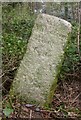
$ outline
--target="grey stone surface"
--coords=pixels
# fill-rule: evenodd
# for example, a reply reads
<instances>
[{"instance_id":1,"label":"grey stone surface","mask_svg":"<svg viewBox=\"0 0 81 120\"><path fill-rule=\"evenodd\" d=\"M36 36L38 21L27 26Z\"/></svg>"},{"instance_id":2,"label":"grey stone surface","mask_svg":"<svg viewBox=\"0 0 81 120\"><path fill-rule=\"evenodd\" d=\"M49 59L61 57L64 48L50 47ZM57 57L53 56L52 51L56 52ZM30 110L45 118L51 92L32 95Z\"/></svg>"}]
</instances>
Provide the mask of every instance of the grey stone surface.
<instances>
[{"instance_id":1,"label":"grey stone surface","mask_svg":"<svg viewBox=\"0 0 81 120\"><path fill-rule=\"evenodd\" d=\"M11 89L11 93L13 91L17 96L22 97L23 100L25 100L30 103L40 103L38 104L42 105L47 101L50 91L50 89L54 81L57 74L57 65L60 64L61 60L61 56L63 56L64 52L63 50L67 42L67 36L68 34L71 30L71 24L66 21L56 17L44 14L40 14L37 18L34 26L33 31L28 43L27 50L21 63L16 76L14 80L13 85Z\"/></svg>"}]
</instances>

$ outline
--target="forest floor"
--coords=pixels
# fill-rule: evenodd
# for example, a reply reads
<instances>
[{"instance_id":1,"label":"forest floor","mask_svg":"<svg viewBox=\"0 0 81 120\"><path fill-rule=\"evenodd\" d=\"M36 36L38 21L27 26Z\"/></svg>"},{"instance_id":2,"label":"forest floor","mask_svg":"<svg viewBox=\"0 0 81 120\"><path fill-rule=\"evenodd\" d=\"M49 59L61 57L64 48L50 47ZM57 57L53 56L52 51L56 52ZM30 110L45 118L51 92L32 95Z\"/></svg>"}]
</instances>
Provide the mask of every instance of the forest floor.
<instances>
[{"instance_id":1,"label":"forest floor","mask_svg":"<svg viewBox=\"0 0 81 120\"><path fill-rule=\"evenodd\" d=\"M73 118L76 120L79 118L81 118L81 85L81 61L78 62L77 55L77 40L77 35L76 26L74 26L74 31L72 34L71 39L69 45L70 48L67 50L66 55L66 59L63 69L64 67L65 72L64 72L66 77L63 80L59 79L58 84L58 86L55 92L51 105L50 109L47 109L41 108L38 106L25 103L21 103L23 102L18 99L15 95L13 99L10 98L9 93L10 87L13 81L14 77L19 65L22 58L25 52L27 43L26 39L28 40L31 34L34 23L34 16L31 14L27 13L27 9L26 8L26 12L22 11L22 7L15 9L12 10L12 7L8 7L4 9L3 7L3 34L4 42L2 59L3 63L2 62L3 70L2 79L3 83L2 90L3 95L2 102L2 116L3 120L5 120L9 118L11 119L16 118L17 120L21 118L28 118L31 120L32 118L44 119L48 119L50 118L54 120L54 118L57 119L57 118L60 120L64 118L66 120L66 118L71 118L68 120L72 120L70 119ZM72 72L67 72L68 68L71 70L75 70ZM80 49L81 47L81 42L80 44ZM15 46L15 50L14 52L14 48ZM77 62L77 66L76 68L76 64ZM17 12L18 10L18 14ZM23 14L24 12L24 16Z\"/></svg>"},{"instance_id":2,"label":"forest floor","mask_svg":"<svg viewBox=\"0 0 81 120\"><path fill-rule=\"evenodd\" d=\"M47 119L51 118L52 119L56 118L60 119L62 118L66 119L64 118L68 118L72 119L70 118L77 120L79 116L80 118L81 116L81 86L80 88L81 84L81 65L79 65L78 70L73 74L68 73L66 76L67 76L65 81L61 81L59 80L58 86L55 92L54 97L52 101L52 103L51 108L47 110L47 109L40 108L39 106L29 104L25 103L22 103L22 101L20 101L16 98L14 97L12 105L13 110L14 110L12 114L10 114L7 118L3 112L3 116L1 116L5 119L6 118L6 119L11 118L17 118L15 119L22 118L26 118L33 119L31 118ZM9 96L8 94L4 96L3 95L3 100L5 100L5 102L3 102L3 109L4 109L6 104L4 103L7 103L8 105L9 100Z\"/></svg>"}]
</instances>

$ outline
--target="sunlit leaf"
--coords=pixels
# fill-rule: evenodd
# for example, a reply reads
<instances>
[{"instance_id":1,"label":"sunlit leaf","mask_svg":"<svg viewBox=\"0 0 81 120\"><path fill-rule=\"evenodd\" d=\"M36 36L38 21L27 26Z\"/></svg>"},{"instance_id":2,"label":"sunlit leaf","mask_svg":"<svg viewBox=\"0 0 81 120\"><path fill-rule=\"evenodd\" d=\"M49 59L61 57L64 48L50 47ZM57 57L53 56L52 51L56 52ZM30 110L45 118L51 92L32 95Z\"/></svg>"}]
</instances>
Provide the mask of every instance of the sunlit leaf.
<instances>
[{"instance_id":1,"label":"sunlit leaf","mask_svg":"<svg viewBox=\"0 0 81 120\"><path fill-rule=\"evenodd\" d=\"M3 108L3 113L6 114L4 115L8 117L13 111L13 109L11 108L7 108L7 106L4 110Z\"/></svg>"}]
</instances>

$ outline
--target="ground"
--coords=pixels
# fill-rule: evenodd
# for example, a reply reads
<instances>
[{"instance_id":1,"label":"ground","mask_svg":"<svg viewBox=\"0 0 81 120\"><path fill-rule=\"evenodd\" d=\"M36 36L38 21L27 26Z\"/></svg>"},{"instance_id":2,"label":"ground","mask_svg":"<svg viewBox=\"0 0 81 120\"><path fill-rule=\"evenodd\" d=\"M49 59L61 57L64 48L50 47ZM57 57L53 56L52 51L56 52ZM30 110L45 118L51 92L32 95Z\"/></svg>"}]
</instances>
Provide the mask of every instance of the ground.
<instances>
[{"instance_id":1,"label":"ground","mask_svg":"<svg viewBox=\"0 0 81 120\"><path fill-rule=\"evenodd\" d=\"M5 51L4 53L7 53L7 50L9 48L10 54L3 54L3 63L2 64L5 65L3 66L4 69L3 71L2 78L4 82L2 84L4 83L4 85L3 85L3 111L2 111L2 117L3 117L3 119L7 119L7 118L42 118L42 119L45 119L45 118L53 118L53 119L59 117L60 120L64 117L66 119L66 118L70 118L70 120L71 120L71 118L74 118L76 120L78 119L78 117L81 117L81 61L80 62L77 62L77 66L76 69L73 72L68 72L65 74L65 80L64 79L63 80L59 78L58 86L57 88L54 95L53 100L52 100L52 104L50 109L44 109L44 108L40 108L40 107L35 105L33 106L31 104L27 104L27 103L22 103L23 102L18 100L18 98L15 97L14 95L13 101L12 99L10 99L10 97L8 93L9 93L10 87L13 81L16 71L19 65L19 63L22 57L19 57L20 54L22 49L19 51L18 57L16 56L11 57L11 60L9 55L11 55L11 48L13 48L12 52L14 56L14 44L13 43L18 43L18 41L22 41L21 39L17 38L17 36L14 35L18 35L20 34L20 37L24 35L23 28L25 29L24 31L28 30L29 35L28 36L30 36L30 32L28 28L30 28L31 27L31 25L29 25L27 21L25 21L25 26L27 26L27 28L22 27L24 26L24 22L22 21L24 18L23 17L20 17L20 20L18 19L17 22L14 21L14 24L12 24L13 23L12 20L14 20L14 19L6 18L9 17L9 11L8 11L7 17L5 17L3 29L4 28L4 33L5 33L5 29L6 29L6 33L9 32L8 35L7 34L4 34L5 35L4 38L5 38L5 42L6 44L8 43L11 43L11 47L10 44L6 45L7 47L4 47ZM74 60L74 62L77 60L76 50L77 51L77 36L76 36L77 32L76 31L72 34L72 44L71 44L71 48L69 49L69 52L67 52L68 56L70 56L69 59L67 59L67 61L71 61L70 65L68 62L65 62L69 64L67 65L68 67L67 68L71 66L71 64L73 61L71 61L71 59ZM4 111L6 107L9 108L7 112L10 110L11 113L11 109L13 112L12 113L8 115L8 117L5 116ZM12 34L14 30L14 33L16 33L17 30L16 29L18 29L18 31L17 34L11 35L11 32L9 32L10 31L12 30ZM15 13L13 11L10 14L11 15L11 18L14 17L13 13ZM21 46L21 48L22 48L22 42L20 42L21 43L19 46ZM18 53L18 49L15 52L15 54ZM12 42L8 40L11 40L11 38L13 38ZM73 45L75 39L76 43ZM16 20L18 15L15 16ZM8 22L8 20L11 20L11 22ZM76 26L74 26L74 29L76 29ZM20 31L21 29L20 28L22 28L22 31ZM6 24L5 24L5 20L6 20ZM6 15L3 13L3 15ZM28 15L27 15L27 18L28 18ZM27 36L24 36L24 37L27 37ZM75 63L73 67L75 66ZM66 69L66 66L65 66L65 69ZM22 13L24 13L23 11ZM33 22L31 21L31 23ZM13 36L15 36L14 38ZM16 37L17 39L15 39ZM23 44L25 44L24 42ZM75 52L73 53L73 51ZM17 13L17 10L16 10ZM32 19L29 19L32 20ZM16 40L16 41L13 40ZM71 69L72 67L70 68ZM81 46L80 47L81 48Z\"/></svg>"},{"instance_id":2,"label":"ground","mask_svg":"<svg viewBox=\"0 0 81 120\"><path fill-rule=\"evenodd\" d=\"M39 106L23 103L20 101L18 101L18 99L14 97L13 101L12 106L14 110L14 112L8 117L11 118L39 118L43 119L48 118L75 118L73 119L77 120L78 117L81 117L81 87L80 89L81 81L81 73L80 75L81 68L81 64L79 64L78 70L73 74L68 73L66 78L68 80L64 81L61 81L59 80L58 86L55 92L54 97L52 101L52 103L51 108L47 110L48 109L40 108ZM4 98L5 102L8 104L9 99L9 95L5 95ZM3 106L3 110L5 106L5 105L4 103ZM3 118L5 118L5 116L3 113Z\"/></svg>"}]
</instances>

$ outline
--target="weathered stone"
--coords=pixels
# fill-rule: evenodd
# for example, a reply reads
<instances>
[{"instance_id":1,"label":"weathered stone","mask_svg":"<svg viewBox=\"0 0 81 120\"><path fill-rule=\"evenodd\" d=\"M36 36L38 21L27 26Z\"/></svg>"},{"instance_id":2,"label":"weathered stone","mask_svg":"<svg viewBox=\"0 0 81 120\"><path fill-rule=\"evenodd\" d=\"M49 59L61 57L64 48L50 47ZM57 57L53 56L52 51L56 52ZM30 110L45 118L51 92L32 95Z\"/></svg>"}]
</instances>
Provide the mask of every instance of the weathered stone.
<instances>
[{"instance_id":1,"label":"weathered stone","mask_svg":"<svg viewBox=\"0 0 81 120\"><path fill-rule=\"evenodd\" d=\"M66 47L67 40L67 36L68 34L71 30L71 24L66 21L61 19L54 16L47 15L45 14L40 14L42 15L38 15L38 16L35 23L32 34L29 40L28 47L27 45L27 50L21 63L16 76L14 80L13 85L10 91L15 93L12 93L20 97L30 103L35 103L35 102L41 105L42 105L46 102L49 101L49 96L53 97L52 96L52 89L54 92L54 88L52 87L55 87L57 83L56 77L58 72L57 67L61 62L61 55L63 58L64 50L65 45Z\"/></svg>"}]
</instances>

